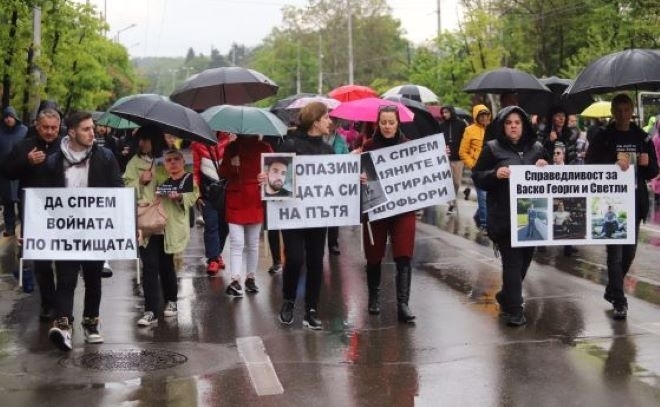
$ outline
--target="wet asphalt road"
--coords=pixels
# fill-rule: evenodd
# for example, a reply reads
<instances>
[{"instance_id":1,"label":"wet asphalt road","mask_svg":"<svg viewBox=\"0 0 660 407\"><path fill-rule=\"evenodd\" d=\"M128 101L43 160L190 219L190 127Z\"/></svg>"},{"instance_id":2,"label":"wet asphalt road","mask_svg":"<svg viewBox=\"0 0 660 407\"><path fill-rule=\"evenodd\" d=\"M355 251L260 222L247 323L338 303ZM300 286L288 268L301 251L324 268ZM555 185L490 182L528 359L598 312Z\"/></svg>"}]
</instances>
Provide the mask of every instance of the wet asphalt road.
<instances>
[{"instance_id":1,"label":"wet asphalt road","mask_svg":"<svg viewBox=\"0 0 660 407\"><path fill-rule=\"evenodd\" d=\"M179 274L179 316L149 328L136 327L142 301L136 293L130 263L115 262L115 277L105 280L101 313L104 345L84 345L81 328L74 331L74 351L66 354L54 349L47 339L48 326L37 321L37 295L18 294L8 287L9 278L2 278L0 310L6 316L0 336L0 394L3 406L51 406L70 405L103 406L506 406L660 406L660 306L632 297L628 322L611 321L609 304L602 300L603 286L558 270L572 266L578 270L603 261L604 248L581 248L576 259L565 259L556 247L538 255L524 286L528 325L519 329L502 326L493 294L499 289L500 265L486 241L463 218L475 208L461 201L462 216L448 218L441 212L434 221L446 230L419 222L411 304L419 322L411 327L396 322L393 263L389 259L384 266L383 313L375 317L366 313L366 285L359 240L359 228L342 228L340 236L341 255L327 258L319 315L326 328L318 333L302 329L302 303L297 303L295 324L285 328L275 320L281 303L281 275L269 276L265 271L270 264L262 249L258 279L261 293L234 300L224 295L229 273L208 279L202 261L201 229L196 229ZM76 317L80 319L82 291L77 292ZM7 242L3 240L4 269L8 268ZM649 259L642 255L640 263L653 262L653 253Z\"/></svg>"}]
</instances>

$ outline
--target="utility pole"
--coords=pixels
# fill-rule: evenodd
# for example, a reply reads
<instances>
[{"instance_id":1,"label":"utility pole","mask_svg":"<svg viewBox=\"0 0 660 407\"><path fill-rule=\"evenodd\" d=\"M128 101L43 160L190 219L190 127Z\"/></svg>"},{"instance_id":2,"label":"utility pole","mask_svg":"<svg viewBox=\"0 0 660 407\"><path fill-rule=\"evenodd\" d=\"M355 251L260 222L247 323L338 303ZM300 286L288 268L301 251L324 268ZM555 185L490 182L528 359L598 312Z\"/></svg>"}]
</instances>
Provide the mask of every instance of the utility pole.
<instances>
[{"instance_id":1,"label":"utility pole","mask_svg":"<svg viewBox=\"0 0 660 407\"><path fill-rule=\"evenodd\" d=\"M322 47L322 35L320 31L319 34L319 54L318 56L319 60L318 65L319 63L318 80L318 94L322 94L323 92L323 59L324 57Z\"/></svg>"},{"instance_id":2,"label":"utility pole","mask_svg":"<svg viewBox=\"0 0 660 407\"><path fill-rule=\"evenodd\" d=\"M440 36L442 32L441 13L441 0L437 0L437 33L438 37Z\"/></svg>"},{"instance_id":3,"label":"utility pole","mask_svg":"<svg viewBox=\"0 0 660 407\"><path fill-rule=\"evenodd\" d=\"M39 57L41 46L41 8L38 6L33 6L33 38L29 53L30 53L29 58L28 70L32 78L31 82L29 79L24 96L24 108L30 112L24 112L24 116L29 115L30 120L34 119L40 102L39 89L41 78L41 73L39 68L33 61ZM30 110L30 99L32 99L32 108Z\"/></svg>"},{"instance_id":4,"label":"utility pole","mask_svg":"<svg viewBox=\"0 0 660 407\"><path fill-rule=\"evenodd\" d=\"M351 1L347 0L348 20L348 80L348 84L354 84L354 71L353 48L352 22L352 12Z\"/></svg>"}]
</instances>

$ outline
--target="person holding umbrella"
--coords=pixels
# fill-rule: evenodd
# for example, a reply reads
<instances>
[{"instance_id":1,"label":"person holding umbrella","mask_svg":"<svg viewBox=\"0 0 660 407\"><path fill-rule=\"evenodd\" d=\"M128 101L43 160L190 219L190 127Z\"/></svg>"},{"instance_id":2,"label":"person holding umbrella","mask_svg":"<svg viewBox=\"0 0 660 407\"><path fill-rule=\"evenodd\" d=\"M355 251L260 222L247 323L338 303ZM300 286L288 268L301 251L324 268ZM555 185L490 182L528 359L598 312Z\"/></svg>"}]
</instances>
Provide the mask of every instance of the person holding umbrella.
<instances>
[{"instance_id":1,"label":"person holding umbrella","mask_svg":"<svg viewBox=\"0 0 660 407\"><path fill-rule=\"evenodd\" d=\"M488 235L494 243L502 257L502 288L495 296L501 308L501 315L508 326L521 326L527 324L523 311L522 283L530 266L535 247L519 247L515 248L511 246L511 223L509 185L510 165L546 165L543 146L537 140L528 116L520 107L512 106L499 111L500 120L497 124L495 139L487 142L472 172L472 178L476 187L487 191L487 225Z\"/></svg>"},{"instance_id":2,"label":"person holding umbrella","mask_svg":"<svg viewBox=\"0 0 660 407\"><path fill-rule=\"evenodd\" d=\"M145 309L143 315L137 322L138 326L146 327L151 325L159 314L158 303L161 289L165 305L162 314L165 318L176 316L178 312L177 303L178 290L174 260L174 254L182 252L187 245L190 237L190 229L188 223L190 210L197 198L197 192L186 188L187 180L192 176L184 170L184 158L181 150L169 149L163 153L163 166L154 167L154 161L164 140L163 131L152 125L140 127L136 135L139 141L138 153L129 161L124 177L126 186L136 187L138 203L152 203L159 198L167 215L167 219L164 232L150 235L140 234L140 257L143 264ZM167 184L168 190L158 189L162 184Z\"/></svg>"},{"instance_id":3,"label":"person holding umbrella","mask_svg":"<svg viewBox=\"0 0 660 407\"><path fill-rule=\"evenodd\" d=\"M371 222L363 230L364 249L367 263L366 267L368 290L368 313L373 314L380 314L380 298L381 265L385 252L388 236L390 237L392 244L392 255L396 265L396 292L398 321L405 323L413 323L415 317L409 307L412 271L411 266L411 259L413 255L416 227L416 218L414 212L407 212L387 218ZM377 127L373 138L367 140L363 146L363 152L396 145L408 141L399 128L400 121L397 107L384 105L379 109ZM369 228L373 237L372 241L369 236Z\"/></svg>"},{"instance_id":4,"label":"person holding umbrella","mask_svg":"<svg viewBox=\"0 0 660 407\"><path fill-rule=\"evenodd\" d=\"M305 312L303 322L303 327L315 330L322 330L322 322L318 319L317 312L322 280L324 251L327 228L283 229L284 252L286 260L283 272L283 293L284 301L279 314L279 321L283 324L290 325L294 319L294 308L299 278L303 263L306 263L307 273L305 292ZM298 155L313 155L334 154L333 148L324 142L322 136L330 133L331 120L328 114L328 109L326 105L320 102L312 102L301 109L299 116L299 133L287 139L281 147L279 152L294 153ZM259 182L263 185L267 182L267 174L263 172L258 175Z\"/></svg>"},{"instance_id":5,"label":"person holding umbrella","mask_svg":"<svg viewBox=\"0 0 660 407\"><path fill-rule=\"evenodd\" d=\"M231 271L231 282L225 291L227 295L235 297L243 297L243 289L240 282L243 273L243 259L245 258L247 277L244 282L246 293L257 293L258 289L255 279L258 262L259 235L264 218L263 204L261 200L260 187L257 177L261 170L261 154L272 152L270 145L260 140L258 136L238 134L236 139L229 144L224 153L224 158L220 167L220 175L227 180L225 218L229 228Z\"/></svg>"},{"instance_id":6,"label":"person holding umbrella","mask_svg":"<svg viewBox=\"0 0 660 407\"><path fill-rule=\"evenodd\" d=\"M646 183L658 175L658 164L654 148L647 134L632 121L633 111L633 103L629 96L623 93L615 96L612 100L611 112L614 120L602 131L598 135L589 146L585 160L587 164L616 164L625 172L632 166L636 175L635 198L635 208L630 208L635 215L635 244L629 245L610 244L606 246L607 256L608 282L603 299L613 304L613 311L612 315L614 319L623 319L627 318L628 305L623 288L624 279L630 268L635 256L639 231L640 222L647 217L649 209L649 197Z\"/></svg>"}]
</instances>

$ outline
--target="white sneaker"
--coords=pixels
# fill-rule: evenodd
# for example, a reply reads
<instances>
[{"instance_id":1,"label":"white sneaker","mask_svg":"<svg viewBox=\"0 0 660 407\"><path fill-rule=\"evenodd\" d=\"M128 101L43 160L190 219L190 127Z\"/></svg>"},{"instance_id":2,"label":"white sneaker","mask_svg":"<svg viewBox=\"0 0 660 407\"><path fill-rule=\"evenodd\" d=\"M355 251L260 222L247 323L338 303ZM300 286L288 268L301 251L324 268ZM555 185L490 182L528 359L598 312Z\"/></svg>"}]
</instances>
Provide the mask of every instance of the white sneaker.
<instances>
[{"instance_id":1,"label":"white sneaker","mask_svg":"<svg viewBox=\"0 0 660 407\"><path fill-rule=\"evenodd\" d=\"M172 317L177 315L177 303L172 301L168 301L163 313L164 317Z\"/></svg>"},{"instance_id":2,"label":"white sneaker","mask_svg":"<svg viewBox=\"0 0 660 407\"><path fill-rule=\"evenodd\" d=\"M104 261L104 262L101 274L102 278L109 278L113 276L113 272L112 268L108 262L109 261Z\"/></svg>"},{"instance_id":3,"label":"white sneaker","mask_svg":"<svg viewBox=\"0 0 660 407\"><path fill-rule=\"evenodd\" d=\"M150 326L152 322L156 321L155 320L155 316L153 312L149 311L148 311L144 313L144 315L137 322L138 326L145 327Z\"/></svg>"},{"instance_id":4,"label":"white sneaker","mask_svg":"<svg viewBox=\"0 0 660 407\"><path fill-rule=\"evenodd\" d=\"M68 322L68 317L62 317L55 320L53 327L49 331L49 339L59 348L64 351L68 351L72 350L71 327Z\"/></svg>"},{"instance_id":5,"label":"white sneaker","mask_svg":"<svg viewBox=\"0 0 660 407\"><path fill-rule=\"evenodd\" d=\"M84 318L82 324L84 334L86 343L93 344L99 344L104 342L104 339L99 330L99 317L95 318Z\"/></svg>"}]
</instances>

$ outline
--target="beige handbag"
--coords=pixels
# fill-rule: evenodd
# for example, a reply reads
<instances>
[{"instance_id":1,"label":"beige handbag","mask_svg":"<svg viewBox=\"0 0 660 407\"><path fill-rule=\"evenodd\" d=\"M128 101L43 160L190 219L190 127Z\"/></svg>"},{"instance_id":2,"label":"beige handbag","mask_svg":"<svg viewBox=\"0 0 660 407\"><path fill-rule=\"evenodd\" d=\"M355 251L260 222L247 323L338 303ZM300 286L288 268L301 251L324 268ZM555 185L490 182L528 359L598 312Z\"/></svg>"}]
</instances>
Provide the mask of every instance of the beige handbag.
<instances>
[{"instance_id":1,"label":"beige handbag","mask_svg":"<svg viewBox=\"0 0 660 407\"><path fill-rule=\"evenodd\" d=\"M144 202L138 202L137 209L137 225L143 234L147 236L157 234L163 234L167 220L167 214L160 198L156 198L152 203Z\"/></svg>"}]
</instances>

